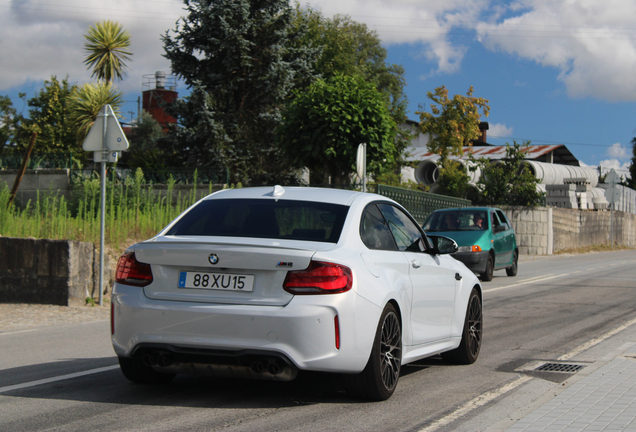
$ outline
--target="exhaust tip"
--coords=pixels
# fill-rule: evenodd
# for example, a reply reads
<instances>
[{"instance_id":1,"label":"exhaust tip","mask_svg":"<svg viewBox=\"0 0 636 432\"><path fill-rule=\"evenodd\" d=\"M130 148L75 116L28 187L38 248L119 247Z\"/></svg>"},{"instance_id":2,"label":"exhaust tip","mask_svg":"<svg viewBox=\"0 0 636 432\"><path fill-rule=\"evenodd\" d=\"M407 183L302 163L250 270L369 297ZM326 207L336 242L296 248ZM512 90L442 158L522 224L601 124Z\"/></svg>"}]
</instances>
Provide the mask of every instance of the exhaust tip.
<instances>
[{"instance_id":1,"label":"exhaust tip","mask_svg":"<svg viewBox=\"0 0 636 432\"><path fill-rule=\"evenodd\" d=\"M273 375L276 375L280 373L282 368L280 367L278 363L274 362L270 362L267 367L268 372Z\"/></svg>"},{"instance_id":2,"label":"exhaust tip","mask_svg":"<svg viewBox=\"0 0 636 432\"><path fill-rule=\"evenodd\" d=\"M251 369L256 373L263 373L263 372L265 369L265 367L262 362L258 361L254 361L251 365Z\"/></svg>"},{"instance_id":3,"label":"exhaust tip","mask_svg":"<svg viewBox=\"0 0 636 432\"><path fill-rule=\"evenodd\" d=\"M153 354L144 354L142 358L143 364L147 366L156 366L158 363L157 356Z\"/></svg>"},{"instance_id":4,"label":"exhaust tip","mask_svg":"<svg viewBox=\"0 0 636 432\"><path fill-rule=\"evenodd\" d=\"M167 355L163 355L160 357L158 362L160 366L165 367L171 366L175 363L175 359L172 355L166 354Z\"/></svg>"}]
</instances>

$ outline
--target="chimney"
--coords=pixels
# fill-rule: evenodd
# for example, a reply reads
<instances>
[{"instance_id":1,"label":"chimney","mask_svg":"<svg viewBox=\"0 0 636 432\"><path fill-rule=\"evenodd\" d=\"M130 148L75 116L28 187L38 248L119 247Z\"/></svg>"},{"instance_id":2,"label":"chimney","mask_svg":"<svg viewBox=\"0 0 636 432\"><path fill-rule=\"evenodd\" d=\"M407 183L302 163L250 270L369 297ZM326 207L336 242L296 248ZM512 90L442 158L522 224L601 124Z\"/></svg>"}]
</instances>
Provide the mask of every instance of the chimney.
<instances>
[{"instance_id":1,"label":"chimney","mask_svg":"<svg viewBox=\"0 0 636 432\"><path fill-rule=\"evenodd\" d=\"M487 143L487 131L489 128L489 123L487 122L480 122L479 127L481 133L481 137L478 141L485 143Z\"/></svg>"}]
</instances>

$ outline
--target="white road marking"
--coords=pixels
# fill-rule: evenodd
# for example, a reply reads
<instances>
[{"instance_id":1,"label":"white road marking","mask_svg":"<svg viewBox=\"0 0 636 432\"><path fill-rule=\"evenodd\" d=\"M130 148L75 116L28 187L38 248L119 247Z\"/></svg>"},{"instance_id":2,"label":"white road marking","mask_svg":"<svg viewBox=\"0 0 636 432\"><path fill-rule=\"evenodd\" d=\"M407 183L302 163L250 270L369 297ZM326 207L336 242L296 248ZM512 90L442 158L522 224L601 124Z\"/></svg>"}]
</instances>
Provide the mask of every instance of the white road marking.
<instances>
[{"instance_id":1,"label":"white road marking","mask_svg":"<svg viewBox=\"0 0 636 432\"><path fill-rule=\"evenodd\" d=\"M25 330L20 330L8 332L2 333L0 333L0 336L11 335L12 335L29 332L37 331L39 329L27 329Z\"/></svg>"},{"instance_id":2,"label":"white road marking","mask_svg":"<svg viewBox=\"0 0 636 432\"><path fill-rule=\"evenodd\" d=\"M636 318L635 318L612 330L575 348L571 351L559 357L557 360L562 361L568 360L582 352L602 342L612 336L613 336L628 327L636 323Z\"/></svg>"},{"instance_id":3,"label":"white road marking","mask_svg":"<svg viewBox=\"0 0 636 432\"><path fill-rule=\"evenodd\" d=\"M498 397L518 387L528 381L532 379L532 376L519 376L517 379L503 386L476 397L458 408L450 414L437 420L425 428L418 432L432 432L449 424L472 411L484 405ZM558 358L559 361L564 361L569 359L616 334L628 327L636 323L636 318L635 318L608 332L578 347Z\"/></svg>"},{"instance_id":4,"label":"white road marking","mask_svg":"<svg viewBox=\"0 0 636 432\"><path fill-rule=\"evenodd\" d=\"M481 407L502 395L518 387L533 378L530 376L524 375L503 386L480 395L466 403L450 414L434 422L430 425L420 430L419 432L432 432L442 427L446 426L477 408Z\"/></svg>"},{"instance_id":5,"label":"white road marking","mask_svg":"<svg viewBox=\"0 0 636 432\"><path fill-rule=\"evenodd\" d=\"M117 369L119 368L119 365L111 365L113 366L108 366L75 373L39 380L29 382L25 383L2 387L0 387L0 393L5 393L10 391L23 389L40 385L47 384L59 381L70 379Z\"/></svg>"},{"instance_id":6,"label":"white road marking","mask_svg":"<svg viewBox=\"0 0 636 432\"><path fill-rule=\"evenodd\" d=\"M518 283L501 287L494 288L483 290L485 292L492 292L511 288L521 286L521 285L532 284L549 280L562 277L568 276L571 274L562 274L560 275L555 275L538 279L536 278L525 280Z\"/></svg>"}]
</instances>

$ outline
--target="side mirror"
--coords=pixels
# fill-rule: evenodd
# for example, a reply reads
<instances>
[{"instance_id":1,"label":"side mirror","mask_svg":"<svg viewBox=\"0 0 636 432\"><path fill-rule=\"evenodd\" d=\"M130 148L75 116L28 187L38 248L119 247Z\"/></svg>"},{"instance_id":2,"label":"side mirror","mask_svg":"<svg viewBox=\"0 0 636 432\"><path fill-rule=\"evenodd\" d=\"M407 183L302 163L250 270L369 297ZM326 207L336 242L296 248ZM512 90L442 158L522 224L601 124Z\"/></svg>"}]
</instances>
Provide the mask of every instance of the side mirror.
<instances>
[{"instance_id":1,"label":"side mirror","mask_svg":"<svg viewBox=\"0 0 636 432\"><path fill-rule=\"evenodd\" d=\"M506 227L503 225L499 225L495 227L494 228L494 232L497 233L502 232L506 230Z\"/></svg>"},{"instance_id":2,"label":"side mirror","mask_svg":"<svg viewBox=\"0 0 636 432\"><path fill-rule=\"evenodd\" d=\"M432 250L429 252L436 255L441 254L452 254L458 252L458 246L456 242L452 239L447 237L441 236L432 236L432 235L427 238L432 242L433 246Z\"/></svg>"}]
</instances>

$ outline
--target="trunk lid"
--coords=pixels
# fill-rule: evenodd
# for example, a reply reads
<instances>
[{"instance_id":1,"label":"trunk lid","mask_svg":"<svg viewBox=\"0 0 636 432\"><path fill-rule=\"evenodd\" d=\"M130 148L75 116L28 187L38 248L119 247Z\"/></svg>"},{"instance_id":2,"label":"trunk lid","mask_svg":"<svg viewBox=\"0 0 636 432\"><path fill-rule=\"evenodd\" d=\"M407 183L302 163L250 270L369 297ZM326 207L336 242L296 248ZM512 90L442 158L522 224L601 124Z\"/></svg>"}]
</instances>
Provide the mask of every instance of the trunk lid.
<instances>
[{"instance_id":1,"label":"trunk lid","mask_svg":"<svg viewBox=\"0 0 636 432\"><path fill-rule=\"evenodd\" d=\"M133 246L137 260L151 265L154 282L144 288L144 292L147 297L157 300L182 301L204 303L285 306L294 296L283 290L282 285L288 271L307 268L316 250L327 249L335 245L315 242L269 240L265 239L211 238L175 238L161 237ZM246 290L249 284L251 290Z\"/></svg>"}]
</instances>

